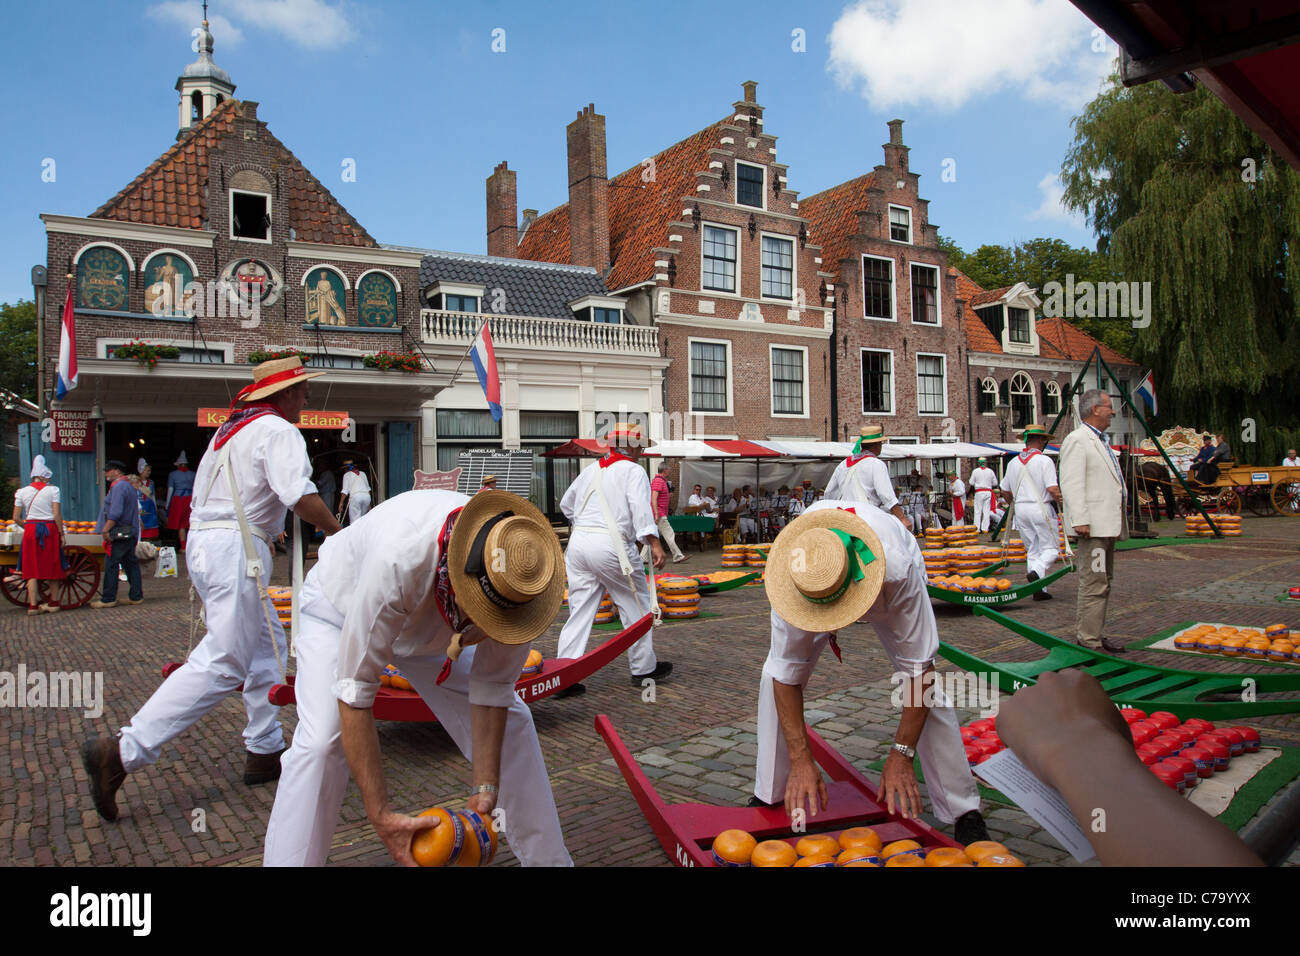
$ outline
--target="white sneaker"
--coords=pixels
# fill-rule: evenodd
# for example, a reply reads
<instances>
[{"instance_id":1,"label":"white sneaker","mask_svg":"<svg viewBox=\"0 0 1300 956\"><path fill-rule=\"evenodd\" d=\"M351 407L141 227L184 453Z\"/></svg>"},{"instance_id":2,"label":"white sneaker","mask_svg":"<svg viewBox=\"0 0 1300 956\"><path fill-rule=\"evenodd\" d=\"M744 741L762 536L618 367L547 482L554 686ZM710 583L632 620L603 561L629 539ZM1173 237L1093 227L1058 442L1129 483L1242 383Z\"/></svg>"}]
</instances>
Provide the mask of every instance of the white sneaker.
<instances>
[{"instance_id":1,"label":"white sneaker","mask_svg":"<svg viewBox=\"0 0 1300 956\"><path fill-rule=\"evenodd\" d=\"M678 563L687 560L688 556L684 554L680 554L673 558L673 563Z\"/></svg>"}]
</instances>

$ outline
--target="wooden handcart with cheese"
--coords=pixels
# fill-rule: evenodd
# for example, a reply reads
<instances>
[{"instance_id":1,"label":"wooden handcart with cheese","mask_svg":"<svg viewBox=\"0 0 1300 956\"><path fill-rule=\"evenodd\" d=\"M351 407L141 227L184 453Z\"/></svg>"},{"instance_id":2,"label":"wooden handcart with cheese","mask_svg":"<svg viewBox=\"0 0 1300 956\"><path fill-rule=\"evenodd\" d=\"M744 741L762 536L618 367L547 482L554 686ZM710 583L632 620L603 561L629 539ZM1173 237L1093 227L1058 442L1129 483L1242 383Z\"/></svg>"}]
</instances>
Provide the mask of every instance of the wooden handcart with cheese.
<instances>
[{"instance_id":1,"label":"wooden handcart with cheese","mask_svg":"<svg viewBox=\"0 0 1300 956\"><path fill-rule=\"evenodd\" d=\"M1035 581L1012 586L1008 579L997 577L997 572L1007 568L1008 562L1003 560L979 569L969 571L968 577L979 583L973 585L963 581L955 581L943 576L931 577L927 584L927 590L931 598L967 607L988 606L1002 606L1014 603L1045 589L1068 573L1076 569L1071 565L1066 565Z\"/></svg>"},{"instance_id":2,"label":"wooden handcart with cheese","mask_svg":"<svg viewBox=\"0 0 1300 956\"><path fill-rule=\"evenodd\" d=\"M105 553L101 536L94 533L94 521L64 521L64 557L67 564L64 578L57 581L42 581L40 585L41 601L63 609L72 609L84 605L98 593ZM21 578L15 576L19 570L19 557L23 531L11 521L4 520L0 522L0 593L13 604L26 607L28 602L26 584Z\"/></svg>"},{"instance_id":3,"label":"wooden handcart with cheese","mask_svg":"<svg viewBox=\"0 0 1300 956\"><path fill-rule=\"evenodd\" d=\"M715 837L727 830L743 830L759 840L783 840L793 847L800 838L822 833L838 838L844 830L870 826L885 844L900 840L913 840L921 849L960 848L960 844L917 819L908 819L887 813L871 783L811 728L807 728L813 758L831 779L827 786L829 807L808 820L807 833L793 834L791 820L783 807L722 807L697 803L666 804L619 735L608 715L597 715L595 728L605 741L630 790L669 859L681 867L716 866L711 849Z\"/></svg>"},{"instance_id":4,"label":"wooden handcart with cheese","mask_svg":"<svg viewBox=\"0 0 1300 956\"><path fill-rule=\"evenodd\" d=\"M1077 669L1094 676L1116 704L1151 711L1169 711L1184 720L1194 716L1212 720L1300 712L1300 697L1263 697L1269 694L1300 694L1300 673L1197 672L1138 663L1092 650L1054 636L986 607L974 606L973 612L988 618L1048 651L1047 655L1034 661L991 662L940 641L940 654L950 662L969 671L997 675L999 691L1010 694L1034 683L1043 673ZM1243 695L1244 679L1250 679L1251 695Z\"/></svg>"}]
</instances>

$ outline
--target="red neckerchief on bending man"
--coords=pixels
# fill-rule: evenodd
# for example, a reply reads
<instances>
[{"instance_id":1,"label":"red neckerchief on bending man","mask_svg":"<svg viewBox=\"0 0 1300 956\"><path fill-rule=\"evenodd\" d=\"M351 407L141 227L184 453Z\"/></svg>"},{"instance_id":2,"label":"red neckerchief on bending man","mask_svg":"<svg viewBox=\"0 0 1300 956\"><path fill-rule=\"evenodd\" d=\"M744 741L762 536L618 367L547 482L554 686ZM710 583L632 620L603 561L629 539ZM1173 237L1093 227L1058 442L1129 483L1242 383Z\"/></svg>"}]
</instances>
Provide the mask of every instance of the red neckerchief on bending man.
<instances>
[{"instance_id":1,"label":"red neckerchief on bending man","mask_svg":"<svg viewBox=\"0 0 1300 956\"><path fill-rule=\"evenodd\" d=\"M244 427L260 417L272 414L283 417L278 407L270 402L256 402L247 404L231 413L227 421L219 427L214 442L214 450L218 450Z\"/></svg>"},{"instance_id":2,"label":"red neckerchief on bending man","mask_svg":"<svg viewBox=\"0 0 1300 956\"><path fill-rule=\"evenodd\" d=\"M464 616L456 602L448 569L448 547L454 524L463 509L457 508L449 514L438 536L439 559L435 570L434 587L437 606L440 614L449 627L455 632L462 632L472 623ZM441 685L450 674L453 663L451 659L447 657L436 680L437 685Z\"/></svg>"}]
</instances>

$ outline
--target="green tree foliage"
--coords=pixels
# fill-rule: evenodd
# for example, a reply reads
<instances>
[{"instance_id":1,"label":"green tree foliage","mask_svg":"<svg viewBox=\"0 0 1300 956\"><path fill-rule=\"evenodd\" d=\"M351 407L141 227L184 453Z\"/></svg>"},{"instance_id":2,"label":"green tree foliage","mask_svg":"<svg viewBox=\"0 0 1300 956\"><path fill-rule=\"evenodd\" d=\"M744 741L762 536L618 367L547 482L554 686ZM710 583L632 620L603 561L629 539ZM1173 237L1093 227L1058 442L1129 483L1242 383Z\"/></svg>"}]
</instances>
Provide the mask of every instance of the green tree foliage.
<instances>
[{"instance_id":1,"label":"green tree foliage","mask_svg":"<svg viewBox=\"0 0 1300 956\"><path fill-rule=\"evenodd\" d=\"M20 299L16 304L0 303L0 390L35 402L37 376L36 311L34 302ZM9 395L0 395L0 435L8 435L11 413L4 408ZM4 454L0 452L0 489L7 488L10 476ZM27 421L26 416L19 416L19 421Z\"/></svg>"},{"instance_id":2,"label":"green tree foliage","mask_svg":"<svg viewBox=\"0 0 1300 956\"><path fill-rule=\"evenodd\" d=\"M1290 254L1300 233L1300 174L1289 167L1215 96L1203 88L1179 96L1154 83L1127 90L1112 82L1074 121L1075 139L1063 163L1064 204L1086 214L1115 270L1127 281L1151 281L1154 301L1150 326L1137 332L1133 357L1155 369L1163 422L1210 428L1237 436L1238 459L1270 464L1300 437L1300 339L1299 264ZM1247 442L1252 422L1256 441Z\"/></svg>"}]
</instances>

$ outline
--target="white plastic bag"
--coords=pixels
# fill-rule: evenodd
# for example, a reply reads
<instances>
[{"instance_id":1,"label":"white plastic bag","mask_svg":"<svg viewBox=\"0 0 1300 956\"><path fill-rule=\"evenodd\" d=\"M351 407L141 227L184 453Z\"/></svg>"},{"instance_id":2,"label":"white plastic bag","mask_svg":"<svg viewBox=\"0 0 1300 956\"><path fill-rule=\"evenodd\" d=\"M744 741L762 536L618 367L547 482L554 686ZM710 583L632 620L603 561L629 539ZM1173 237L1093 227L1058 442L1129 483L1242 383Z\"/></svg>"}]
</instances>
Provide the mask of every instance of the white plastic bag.
<instances>
[{"instance_id":1,"label":"white plastic bag","mask_svg":"<svg viewBox=\"0 0 1300 956\"><path fill-rule=\"evenodd\" d=\"M157 565L154 577L177 577L177 557L175 548L168 546L157 549Z\"/></svg>"},{"instance_id":2,"label":"white plastic bag","mask_svg":"<svg viewBox=\"0 0 1300 956\"><path fill-rule=\"evenodd\" d=\"M135 553L138 560L143 561L148 561L153 560L158 556L158 548L150 542L143 539L137 542L135 549Z\"/></svg>"}]
</instances>

